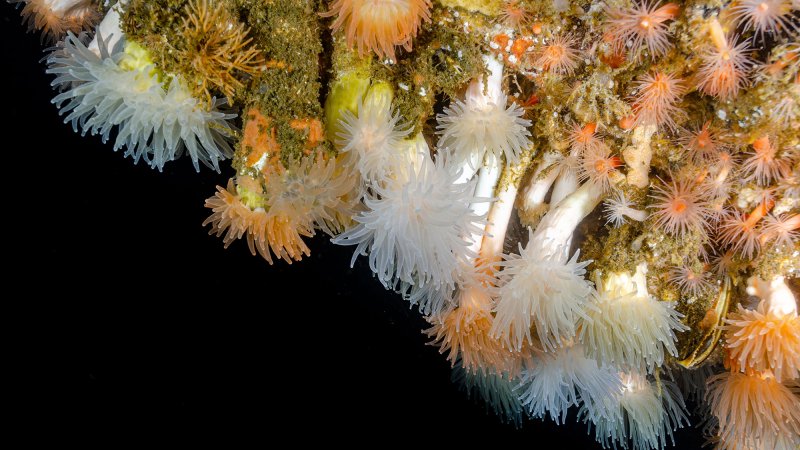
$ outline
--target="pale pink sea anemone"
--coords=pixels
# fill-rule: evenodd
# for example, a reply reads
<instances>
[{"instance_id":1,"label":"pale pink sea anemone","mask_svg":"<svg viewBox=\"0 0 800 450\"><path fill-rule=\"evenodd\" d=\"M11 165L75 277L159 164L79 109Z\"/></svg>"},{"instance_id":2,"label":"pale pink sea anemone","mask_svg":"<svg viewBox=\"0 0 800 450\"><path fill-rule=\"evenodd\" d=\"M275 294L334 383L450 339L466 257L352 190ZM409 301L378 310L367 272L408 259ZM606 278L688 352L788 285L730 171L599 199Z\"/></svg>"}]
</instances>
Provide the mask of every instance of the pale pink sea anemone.
<instances>
[{"instance_id":1,"label":"pale pink sea anemone","mask_svg":"<svg viewBox=\"0 0 800 450\"><path fill-rule=\"evenodd\" d=\"M677 236L683 237L695 232L705 233L711 217L711 210L700 189L694 184L694 180L686 178L674 179L669 182L662 182L653 186L652 203L648 206L653 210L651 216L655 221L655 225L667 233Z\"/></svg>"},{"instance_id":2,"label":"pale pink sea anemone","mask_svg":"<svg viewBox=\"0 0 800 450\"><path fill-rule=\"evenodd\" d=\"M745 30L753 29L755 34L763 39L766 34L777 33L786 33L798 30L797 18L793 16L793 10L799 9L797 4L792 2L792 0L739 0L730 7L733 17L741 24L743 24Z\"/></svg>"},{"instance_id":3,"label":"pale pink sea anemone","mask_svg":"<svg viewBox=\"0 0 800 450\"><path fill-rule=\"evenodd\" d=\"M607 12L608 16L606 27L615 45L620 52L629 41L632 55L637 55L640 49L647 48L653 58L665 55L671 47L669 40L670 34L667 21L675 18L679 12L679 5L672 3L668 3L662 6L655 2L643 1L635 2L632 7L624 8L612 8Z\"/></svg>"},{"instance_id":4,"label":"pale pink sea anemone","mask_svg":"<svg viewBox=\"0 0 800 450\"><path fill-rule=\"evenodd\" d=\"M676 119L685 114L683 110L677 106L686 91L683 80L671 74L663 72L652 72L639 77L635 84L637 91L633 98L632 108L635 115L634 126L645 125L654 125L660 127L666 127L671 130L677 129Z\"/></svg>"},{"instance_id":5,"label":"pale pink sea anemone","mask_svg":"<svg viewBox=\"0 0 800 450\"><path fill-rule=\"evenodd\" d=\"M704 46L700 52L700 56L702 63L697 75L699 83L697 87L703 92L723 100L729 100L735 98L743 87L748 86L748 76L753 66L753 62L748 54L750 50L748 41L737 43L735 37L725 38L718 44Z\"/></svg>"},{"instance_id":6,"label":"pale pink sea anemone","mask_svg":"<svg viewBox=\"0 0 800 450\"><path fill-rule=\"evenodd\" d=\"M541 45L534 54L534 67L540 68L545 71L560 74L571 75L578 66L580 54L576 48L575 38L570 35L557 35Z\"/></svg>"}]
</instances>

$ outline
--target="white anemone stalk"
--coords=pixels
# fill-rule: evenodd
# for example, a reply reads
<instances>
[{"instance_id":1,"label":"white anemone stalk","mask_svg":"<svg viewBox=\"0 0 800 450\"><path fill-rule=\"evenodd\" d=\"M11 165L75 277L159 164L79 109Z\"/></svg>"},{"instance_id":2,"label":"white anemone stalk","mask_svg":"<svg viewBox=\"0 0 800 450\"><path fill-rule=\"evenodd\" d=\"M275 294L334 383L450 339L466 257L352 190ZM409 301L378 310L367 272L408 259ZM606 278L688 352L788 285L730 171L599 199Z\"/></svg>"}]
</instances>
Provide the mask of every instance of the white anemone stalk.
<instances>
[{"instance_id":1,"label":"white anemone stalk","mask_svg":"<svg viewBox=\"0 0 800 450\"><path fill-rule=\"evenodd\" d=\"M523 195L520 207L521 217L529 226L532 226L534 219L538 219L547 209L547 205L545 201L547 195L560 172L557 166L563 159L562 154L555 152L547 152L542 156L541 160L534 171L528 183L523 190Z\"/></svg>"}]
</instances>

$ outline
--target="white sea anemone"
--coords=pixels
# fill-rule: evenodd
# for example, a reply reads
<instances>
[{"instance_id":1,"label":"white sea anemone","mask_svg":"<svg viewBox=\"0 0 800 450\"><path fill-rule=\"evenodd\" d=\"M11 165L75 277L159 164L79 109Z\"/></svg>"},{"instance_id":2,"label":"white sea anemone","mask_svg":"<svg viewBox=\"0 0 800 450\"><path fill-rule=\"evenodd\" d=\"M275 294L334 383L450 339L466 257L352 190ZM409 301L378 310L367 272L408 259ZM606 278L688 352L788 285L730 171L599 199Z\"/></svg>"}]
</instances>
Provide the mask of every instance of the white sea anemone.
<instances>
[{"instance_id":1,"label":"white sea anemone","mask_svg":"<svg viewBox=\"0 0 800 450\"><path fill-rule=\"evenodd\" d=\"M614 227L619 227L625 223L627 217L640 222L646 220L648 214L644 211L635 209L632 201L627 198L624 192L620 190L612 197L606 199L603 210L605 215L607 224L613 224Z\"/></svg>"},{"instance_id":2,"label":"white sea anemone","mask_svg":"<svg viewBox=\"0 0 800 450\"><path fill-rule=\"evenodd\" d=\"M559 253L542 252L542 249L533 242L533 233L531 232L528 246L519 248L520 255L508 255L503 263L504 269L498 274L500 298L493 327L493 335L503 340L508 347L515 350L521 349L525 343L534 344L530 328L535 327L539 342L546 350L553 350L569 339L575 336L578 319L582 317L588 319L584 311L592 287L585 279L586 268L592 261L578 262L579 250L567 261L563 261Z\"/></svg>"},{"instance_id":3,"label":"white sea anemone","mask_svg":"<svg viewBox=\"0 0 800 450\"><path fill-rule=\"evenodd\" d=\"M319 153L292 162L286 169L280 168L267 176L267 200L270 214L282 217L300 218L304 229L317 227L332 237L343 229L340 218L349 216L351 212L343 198L353 189L353 179L337 172L334 158L326 158Z\"/></svg>"},{"instance_id":4,"label":"white sea anemone","mask_svg":"<svg viewBox=\"0 0 800 450\"><path fill-rule=\"evenodd\" d=\"M524 408L514 389L516 383L509 375L492 371L479 370L475 372L466 371L461 364L456 364L453 368L451 379L454 383L461 386L470 397L474 396L480 399L500 417L507 422L520 426L522 422Z\"/></svg>"},{"instance_id":5,"label":"white sea anemone","mask_svg":"<svg viewBox=\"0 0 800 450\"><path fill-rule=\"evenodd\" d=\"M376 183L387 179L398 166L407 163L407 154L399 148L401 141L409 135L411 128L397 125L401 118L398 112L392 113L390 91L373 87L365 97L358 102L356 114L344 109L340 123L341 131L337 133L337 143L342 153L348 154L348 159L358 170L365 182Z\"/></svg>"},{"instance_id":6,"label":"white sea anemone","mask_svg":"<svg viewBox=\"0 0 800 450\"><path fill-rule=\"evenodd\" d=\"M489 86L488 94L483 93L484 84L473 80L468 89L464 101L454 100L437 118L438 124L437 129L440 135L438 146L441 150L447 149L454 158L454 163L460 165L466 164L475 169L479 167L487 153L499 158L503 155L509 164L517 163L522 152L530 146L530 121L522 118L524 110L514 103L508 106L506 95L499 89L492 89L496 77L494 72L487 82Z\"/></svg>"},{"instance_id":7,"label":"white sea anemone","mask_svg":"<svg viewBox=\"0 0 800 450\"><path fill-rule=\"evenodd\" d=\"M480 223L483 219L470 209L470 204L477 200L473 197L474 182L455 184L455 180L461 175L449 169L439 157L435 163L427 154L421 154L418 167L409 171L408 178L400 177L390 179L383 185L378 185L366 195L364 202L367 208L353 219L359 224L332 240L336 244L357 246L351 262L353 265L358 256L369 254L369 266L386 288L394 288L401 283L425 285L430 283L437 289L452 289L455 284L460 264L468 264L469 259L475 257L477 253L470 249L473 234L481 235Z\"/></svg>"},{"instance_id":8,"label":"white sea anemone","mask_svg":"<svg viewBox=\"0 0 800 450\"><path fill-rule=\"evenodd\" d=\"M107 47L104 36L97 35L98 53L91 51L80 38L70 33L55 52L48 57L48 73L58 75L52 84L62 91L53 100L76 132L100 134L105 143L116 128L115 150L126 147L125 156L132 156L136 163L142 157L150 166L162 170L165 163L179 157L185 149L192 160L195 169L199 171L199 161L219 172L219 161L231 156L233 152L226 139L233 133L227 120L236 116L214 110L221 102L215 101L210 110L203 102L193 98L185 83L179 78L163 79L154 66L132 54L132 44L120 39L111 47Z\"/></svg>"},{"instance_id":9,"label":"white sea anemone","mask_svg":"<svg viewBox=\"0 0 800 450\"><path fill-rule=\"evenodd\" d=\"M583 348L580 344L558 349L555 353L537 352L534 359L524 368L520 377L520 384L517 390L521 400L531 416L540 418L548 414L557 424L565 421L569 407L585 403L589 416L595 417L608 415L605 406L614 404L614 400L622 391L622 384L617 372L611 368L598 365L597 361L585 357Z\"/></svg>"},{"instance_id":10,"label":"white sea anemone","mask_svg":"<svg viewBox=\"0 0 800 450\"><path fill-rule=\"evenodd\" d=\"M589 356L606 363L613 364L622 369L652 372L654 368L663 365L665 351L676 357L675 332L689 329L679 321L682 315L675 310L672 303L659 301L648 293L645 276L647 266L640 264L633 276L625 272L608 274L603 279L598 272L593 302L594 308L585 310L589 319L581 324L580 340L586 346Z\"/></svg>"},{"instance_id":11,"label":"white sea anemone","mask_svg":"<svg viewBox=\"0 0 800 450\"><path fill-rule=\"evenodd\" d=\"M667 436L674 446L673 431L688 423L685 406L679 390L674 383L662 379L656 382L651 382L645 377L635 374L625 374L622 378L624 388L617 400L617 412L611 416L599 417L595 420L589 415L584 420L591 420L595 427L595 437L604 447L620 445L625 448L630 447L635 450L662 449L667 445ZM582 409L580 414L587 414L586 410Z\"/></svg>"},{"instance_id":12,"label":"white sea anemone","mask_svg":"<svg viewBox=\"0 0 800 450\"><path fill-rule=\"evenodd\" d=\"M588 298L592 290L591 285L584 277L586 270L591 261L578 262L579 250L569 259L568 251L573 232L582 219L592 211L602 198L602 193L590 183L586 183L564 199L542 219L535 232L531 233L526 247L520 246L520 256L510 255L502 264L504 268L498 275L499 301L495 309L496 315L492 331L493 335L503 340L505 345L514 350L520 350L525 342L532 344L531 326L535 326L539 342L545 350L553 350L575 336L578 319L588 320L585 310L588 306Z\"/></svg>"}]
</instances>

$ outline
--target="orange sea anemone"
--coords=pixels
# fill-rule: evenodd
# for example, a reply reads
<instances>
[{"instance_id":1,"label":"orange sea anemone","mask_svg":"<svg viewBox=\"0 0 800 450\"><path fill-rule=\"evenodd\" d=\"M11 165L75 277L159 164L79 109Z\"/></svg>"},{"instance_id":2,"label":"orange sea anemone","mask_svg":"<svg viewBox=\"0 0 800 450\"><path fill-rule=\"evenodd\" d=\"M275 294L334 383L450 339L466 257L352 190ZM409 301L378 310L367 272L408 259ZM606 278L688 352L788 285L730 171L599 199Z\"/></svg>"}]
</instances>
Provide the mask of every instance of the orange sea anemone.
<instances>
[{"instance_id":1,"label":"orange sea anemone","mask_svg":"<svg viewBox=\"0 0 800 450\"><path fill-rule=\"evenodd\" d=\"M729 352L730 362L734 370L749 373L771 371L778 382L794 379L800 377L800 317L796 314L781 315L769 310L766 301L761 301L756 310L747 310L740 306L737 312L730 313L726 322L726 347Z\"/></svg>"},{"instance_id":2,"label":"orange sea anemone","mask_svg":"<svg viewBox=\"0 0 800 450\"><path fill-rule=\"evenodd\" d=\"M517 0L506 0L502 6L498 16L502 23L507 26L516 29L521 29L526 27L530 23L531 13L526 7Z\"/></svg>"},{"instance_id":3,"label":"orange sea anemone","mask_svg":"<svg viewBox=\"0 0 800 450\"><path fill-rule=\"evenodd\" d=\"M42 32L42 40L54 43L70 31L77 34L83 30L89 30L99 18L99 13L91 0L18 0L11 3L26 3L21 13L24 22L28 24L29 31L38 30Z\"/></svg>"},{"instance_id":4,"label":"orange sea anemone","mask_svg":"<svg viewBox=\"0 0 800 450\"><path fill-rule=\"evenodd\" d=\"M441 353L447 353L447 359L454 366L459 360L466 371L473 373L482 370L490 369L499 372L505 371L509 366L512 353L502 347L501 342L490 335L493 319L491 311L492 305L491 299L481 290L477 288L468 288L458 294L461 298L459 306L431 319L432 325L425 333L434 340L430 343L439 347Z\"/></svg>"},{"instance_id":5,"label":"orange sea anemone","mask_svg":"<svg viewBox=\"0 0 800 450\"><path fill-rule=\"evenodd\" d=\"M797 446L800 433L800 402L796 385L788 387L778 382L773 376L750 376L740 373L731 373L725 372L709 379L709 388L706 398L710 403L712 413L719 421L719 435L722 449L764 449L793 448L789 446L783 447L778 445L792 442Z\"/></svg>"},{"instance_id":6,"label":"orange sea anemone","mask_svg":"<svg viewBox=\"0 0 800 450\"><path fill-rule=\"evenodd\" d=\"M330 11L320 14L324 17L337 16L331 27L334 31L343 28L349 46L356 46L361 56L373 50L380 58L387 58L395 60L395 46L402 46L409 52L412 48L412 40L416 35L422 21L430 21L431 0L335 0Z\"/></svg>"},{"instance_id":7,"label":"orange sea anemone","mask_svg":"<svg viewBox=\"0 0 800 450\"><path fill-rule=\"evenodd\" d=\"M544 44L541 47L534 55L535 59L534 66L553 73L571 75L577 67L579 62L579 52L575 47L576 45L575 38L570 35L559 35L554 37Z\"/></svg>"},{"instance_id":8,"label":"orange sea anemone","mask_svg":"<svg viewBox=\"0 0 800 450\"><path fill-rule=\"evenodd\" d=\"M226 248L234 241L246 235L249 248L253 255L260 254L268 263L273 264L272 254L289 263L302 259L303 255L310 256L310 250L302 240L302 236L313 236L313 229L307 225L300 224L285 214L268 212L261 206L255 206L263 194L258 183L248 177L240 177L238 187L231 178L226 188L217 185L217 194L205 201L205 206L213 211L212 215L204 221L203 225L212 225L209 234L224 235L223 241ZM254 203L253 208L245 203Z\"/></svg>"}]
</instances>

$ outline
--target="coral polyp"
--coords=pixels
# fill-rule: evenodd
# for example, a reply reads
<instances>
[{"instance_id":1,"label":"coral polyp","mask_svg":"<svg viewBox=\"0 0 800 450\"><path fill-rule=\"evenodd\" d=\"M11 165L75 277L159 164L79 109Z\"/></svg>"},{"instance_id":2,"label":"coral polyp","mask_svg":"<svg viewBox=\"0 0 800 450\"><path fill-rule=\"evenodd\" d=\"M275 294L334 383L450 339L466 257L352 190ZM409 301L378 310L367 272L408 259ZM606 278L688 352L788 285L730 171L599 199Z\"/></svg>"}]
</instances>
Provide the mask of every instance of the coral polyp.
<instances>
[{"instance_id":1,"label":"coral polyp","mask_svg":"<svg viewBox=\"0 0 800 450\"><path fill-rule=\"evenodd\" d=\"M453 368L453 379L505 420L521 427L527 419L548 418L560 426L574 411L602 446L663 450L688 419L683 397L697 403L710 441L722 449L796 449L800 430L800 325L797 301L800 283L800 5L796 0L647 1L435 0L29 0L13 0L27 25L57 42L45 58L54 89L53 102L78 134L97 134L127 155L160 171L184 154L197 170L203 163L230 181L207 194L205 223L226 248L242 239L262 266L287 263L322 264L311 237L322 235L352 250L351 267L363 256L365 269L423 318L425 339Z\"/></svg>"}]
</instances>

